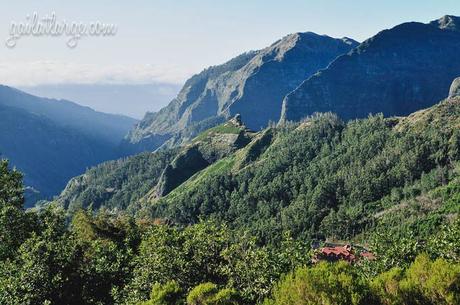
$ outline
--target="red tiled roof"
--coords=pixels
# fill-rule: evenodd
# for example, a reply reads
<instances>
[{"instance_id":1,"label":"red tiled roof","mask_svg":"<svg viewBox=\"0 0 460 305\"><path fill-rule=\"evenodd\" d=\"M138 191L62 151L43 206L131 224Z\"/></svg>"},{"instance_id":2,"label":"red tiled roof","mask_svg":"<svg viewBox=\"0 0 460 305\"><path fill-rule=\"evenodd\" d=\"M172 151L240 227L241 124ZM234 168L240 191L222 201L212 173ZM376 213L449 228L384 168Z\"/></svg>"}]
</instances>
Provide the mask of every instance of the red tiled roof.
<instances>
[{"instance_id":1,"label":"red tiled roof","mask_svg":"<svg viewBox=\"0 0 460 305\"><path fill-rule=\"evenodd\" d=\"M324 254L328 255L332 254L337 255L342 255L346 257L350 256L352 254L348 248L345 246L343 247L325 247L321 249L321 252Z\"/></svg>"},{"instance_id":2,"label":"red tiled roof","mask_svg":"<svg viewBox=\"0 0 460 305\"><path fill-rule=\"evenodd\" d=\"M354 253L350 245L344 245L346 246L325 247L321 248L319 252L315 257L314 260L317 261L322 259L335 261L336 260L345 260L349 262L354 262L357 258ZM369 260L375 260L375 256L371 252L366 251L359 253L359 257L365 258Z\"/></svg>"},{"instance_id":3,"label":"red tiled roof","mask_svg":"<svg viewBox=\"0 0 460 305\"><path fill-rule=\"evenodd\" d=\"M351 262L355 260L356 256L352 253L351 246L347 245L344 246L328 247L321 248L320 255L324 256L324 259L334 259L332 260L342 259Z\"/></svg>"}]
</instances>

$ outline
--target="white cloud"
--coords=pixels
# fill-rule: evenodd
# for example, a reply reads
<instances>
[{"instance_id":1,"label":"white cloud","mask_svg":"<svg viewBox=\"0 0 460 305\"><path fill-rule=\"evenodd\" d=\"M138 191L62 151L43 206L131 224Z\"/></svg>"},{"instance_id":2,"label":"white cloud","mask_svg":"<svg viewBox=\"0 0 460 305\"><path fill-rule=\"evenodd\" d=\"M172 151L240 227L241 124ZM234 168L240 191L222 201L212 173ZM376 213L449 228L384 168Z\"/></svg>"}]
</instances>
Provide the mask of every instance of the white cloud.
<instances>
[{"instance_id":1,"label":"white cloud","mask_svg":"<svg viewBox=\"0 0 460 305\"><path fill-rule=\"evenodd\" d=\"M93 64L87 64L67 63L55 61L12 62L8 62L0 61L0 84L15 86L32 86L48 84L64 84L68 83L75 84L145 84L157 82L174 83L183 83L194 72L171 66L162 67L149 64L141 65L115 65L101 66Z\"/></svg>"}]
</instances>

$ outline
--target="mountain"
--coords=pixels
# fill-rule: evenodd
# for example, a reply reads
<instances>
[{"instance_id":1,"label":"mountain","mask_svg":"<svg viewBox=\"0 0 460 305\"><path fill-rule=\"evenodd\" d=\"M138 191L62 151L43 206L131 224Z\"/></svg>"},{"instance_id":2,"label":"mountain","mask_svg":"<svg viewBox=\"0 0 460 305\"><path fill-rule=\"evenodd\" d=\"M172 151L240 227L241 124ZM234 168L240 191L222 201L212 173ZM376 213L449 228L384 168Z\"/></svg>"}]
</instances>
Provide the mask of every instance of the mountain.
<instances>
[{"instance_id":1,"label":"mountain","mask_svg":"<svg viewBox=\"0 0 460 305\"><path fill-rule=\"evenodd\" d=\"M36 96L51 98L59 98L74 101L78 101L79 105L84 105L96 110L108 113L121 113L140 120L148 110L153 111L157 111L165 106L176 96L180 89L180 85L158 82L154 82L150 84L50 84L33 86L19 87L19 89Z\"/></svg>"},{"instance_id":2,"label":"mountain","mask_svg":"<svg viewBox=\"0 0 460 305\"><path fill-rule=\"evenodd\" d=\"M225 123L209 129L201 134L188 144L184 146L178 154L164 170L156 187L146 196L153 199L165 196L194 175L218 161L234 153L251 142L254 133L243 124L240 115L236 115L234 118Z\"/></svg>"},{"instance_id":3,"label":"mountain","mask_svg":"<svg viewBox=\"0 0 460 305\"><path fill-rule=\"evenodd\" d=\"M17 173L5 171L6 163L1 164L0 220L2 236L0 280L3 284L0 295L9 304L23 304L25 295L29 304L92 304L161 304L376 304L458 304L460 263L460 97L455 94L438 104L405 117L386 118L381 115L345 122L330 113L311 116L302 122L282 124L254 133L247 130L238 117L201 134L185 147L161 150L103 164L72 180L58 200L73 213L67 217L53 204L26 212L21 209L21 184ZM82 206L102 210L97 214L88 209L74 211ZM130 218L123 210L136 214L137 218Z\"/></svg>"},{"instance_id":4,"label":"mountain","mask_svg":"<svg viewBox=\"0 0 460 305\"><path fill-rule=\"evenodd\" d=\"M22 109L0 105L0 149L1 157L9 159L12 164L24 173L25 184L33 197L40 198L48 198L59 193L70 178L83 172L86 168L116 157L113 144L107 142L103 142L99 139L92 138L72 129L59 126L48 118L28 112Z\"/></svg>"},{"instance_id":5,"label":"mountain","mask_svg":"<svg viewBox=\"0 0 460 305\"><path fill-rule=\"evenodd\" d=\"M83 107L71 102L46 99L36 97L6 86L0 86L0 157L9 159L11 165L16 167L24 173L24 179L27 189L28 205L32 204L39 199L48 198L58 194L65 186L69 179L84 172L86 168L90 167L107 160L114 159L120 156L118 146L123 135L136 121L131 118L97 112L87 107Z\"/></svg>"},{"instance_id":6,"label":"mountain","mask_svg":"<svg viewBox=\"0 0 460 305\"><path fill-rule=\"evenodd\" d=\"M430 108L418 111L406 117L385 117L379 115L346 123L333 114L319 114L299 123L269 128L257 134L245 147L207 167L161 198L144 198L140 205L142 211L139 215L148 215L182 225L197 223L202 219L212 219L228 223L233 227L250 232L268 243L282 232L289 231L295 236L307 238L329 238L349 239L378 224L385 223L385 228L396 232L402 228L411 228L420 235L435 232L436 226L456 218L460 214L458 198L450 193L459 191L460 177L458 173L460 157L460 96L449 98Z\"/></svg>"},{"instance_id":7,"label":"mountain","mask_svg":"<svg viewBox=\"0 0 460 305\"><path fill-rule=\"evenodd\" d=\"M320 69L324 68L339 55L346 53L358 44L349 38L337 39L308 32L292 34L287 36L264 49L243 54L222 65L211 67L194 76L187 81L178 95L168 106L155 113L147 113L144 118L128 135L125 142L125 147L131 147L138 151L156 149L168 140L170 145L180 143L190 139L201 131L225 121L225 119L240 113L245 119L245 123L248 128L256 130L266 127L269 121L278 121L280 115L282 99L289 92L294 89L306 78Z\"/></svg>"},{"instance_id":8,"label":"mountain","mask_svg":"<svg viewBox=\"0 0 460 305\"><path fill-rule=\"evenodd\" d=\"M447 223L458 216L458 198L450 194L460 188L459 164L460 160L460 95L450 95L447 99L429 108L415 112L406 117L385 117L381 115L345 122L332 113L318 114L300 122L271 126L261 131L251 132L236 118L202 133L185 146L170 150L166 149L129 158L119 164L111 162L90 170L84 175L74 179L56 201L65 207L87 207L95 201L94 209L104 208L115 211L126 210L130 213L148 219L159 219L180 225L190 225L206 219L227 223L234 228L249 232L268 243L279 237L279 232L289 231L295 236L309 239L332 237L347 240L381 225L395 233L400 229L420 230L417 234L432 234L440 224ZM146 168L155 168L145 183L136 180L138 171L143 176ZM130 198L118 202L113 198ZM456 80L451 87L456 88Z\"/></svg>"},{"instance_id":9,"label":"mountain","mask_svg":"<svg viewBox=\"0 0 460 305\"><path fill-rule=\"evenodd\" d=\"M412 22L399 25L389 30L384 30L366 41L349 53L338 58L325 69L308 78L295 90L284 98L281 121L296 121L316 112L332 111L344 119L360 118L365 117L370 113L382 113L387 116L396 115L405 115L422 108L429 107L444 97L450 86L452 79L460 74L460 62L457 57L460 52L460 17L447 16L427 24Z\"/></svg>"},{"instance_id":10,"label":"mountain","mask_svg":"<svg viewBox=\"0 0 460 305\"><path fill-rule=\"evenodd\" d=\"M173 159L177 154L177 150L173 149L152 153L146 152L133 156L111 161L107 161L87 170L84 174L73 177L61 193L55 200L63 207L70 211L74 211L80 208L88 208L90 203L94 209L98 209L102 207L117 211L129 210L131 202L135 202L144 196L156 186L165 168Z\"/></svg>"},{"instance_id":11,"label":"mountain","mask_svg":"<svg viewBox=\"0 0 460 305\"><path fill-rule=\"evenodd\" d=\"M247 129L240 121L240 117L236 116L232 120L203 132L191 142L184 146L171 149L161 150L153 153L147 152L114 161L108 161L88 170L84 174L71 179L64 190L55 201L61 206L71 211L86 208L91 204L94 209L105 208L119 211L124 210L136 211L137 207L136 203L144 198L154 199L165 196L178 186L200 171L245 146L251 139L254 133Z\"/></svg>"},{"instance_id":12,"label":"mountain","mask_svg":"<svg viewBox=\"0 0 460 305\"><path fill-rule=\"evenodd\" d=\"M60 126L67 127L77 130L89 136L97 138L111 143L118 144L124 136L137 121L129 117L98 112L88 107L81 106L73 102L62 100L43 98L31 95L19 90L6 86L0 85L0 105L22 109L30 113L45 117Z\"/></svg>"}]
</instances>

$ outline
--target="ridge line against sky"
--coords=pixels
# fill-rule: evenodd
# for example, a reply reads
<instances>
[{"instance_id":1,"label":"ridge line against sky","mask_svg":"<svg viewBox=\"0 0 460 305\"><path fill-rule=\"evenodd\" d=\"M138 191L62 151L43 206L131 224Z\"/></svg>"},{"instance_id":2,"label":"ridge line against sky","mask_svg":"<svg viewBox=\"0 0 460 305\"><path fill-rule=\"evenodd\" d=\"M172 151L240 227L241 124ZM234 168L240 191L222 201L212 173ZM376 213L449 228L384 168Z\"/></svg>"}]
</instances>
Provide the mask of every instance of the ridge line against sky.
<instances>
[{"instance_id":1,"label":"ridge line against sky","mask_svg":"<svg viewBox=\"0 0 460 305\"><path fill-rule=\"evenodd\" d=\"M172 1L164 0L135 0L128 2L100 1L96 2L85 0L74 3L65 3L55 0L8 2L0 11L0 36L3 40L0 49L0 83L15 86L28 86L61 83L114 83L118 84L127 83L135 84L155 82L182 83L185 79L209 66L220 64L243 52L263 48L289 33L310 31L339 38L346 36L361 41L374 35L378 32L404 22L417 21L426 23L447 14L460 16L460 1L411 0L407 1L370 1L358 0L351 3L337 0L331 1L288 0L284 1L241 0L227 1L205 0ZM25 37L20 39L15 47L10 49L3 44L8 37L11 22L21 22L35 11L41 16L55 12L58 19L86 22L97 20L117 24L118 30L115 36L107 37L83 37L75 49L70 49L66 46L64 37Z\"/></svg>"}]
</instances>

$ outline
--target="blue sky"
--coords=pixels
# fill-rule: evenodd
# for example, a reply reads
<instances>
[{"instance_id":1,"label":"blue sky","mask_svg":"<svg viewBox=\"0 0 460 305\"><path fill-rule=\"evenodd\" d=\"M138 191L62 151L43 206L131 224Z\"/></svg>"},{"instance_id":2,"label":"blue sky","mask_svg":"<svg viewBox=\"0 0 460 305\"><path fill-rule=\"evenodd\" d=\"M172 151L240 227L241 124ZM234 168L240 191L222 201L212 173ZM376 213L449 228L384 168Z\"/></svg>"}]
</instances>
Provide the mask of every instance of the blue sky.
<instances>
[{"instance_id":1,"label":"blue sky","mask_svg":"<svg viewBox=\"0 0 460 305\"><path fill-rule=\"evenodd\" d=\"M75 49L68 49L65 37L22 37L13 49L6 48L3 42L0 48L0 83L15 85L29 85L60 82L69 83L117 82L124 83L134 83L155 81L180 83L187 77L210 65L219 64L247 50L263 48L289 33L303 31L310 31L335 37L347 36L361 41L384 29L408 21L427 22L447 14L460 15L460 0L431 1L415 0L359 1L261 0L191 0L71 1L0 1L0 37L4 41L8 36L11 21L24 22L27 14L36 12L41 16L55 12L59 20L84 22L97 21L117 24L118 30L114 37L84 37Z\"/></svg>"}]
</instances>

